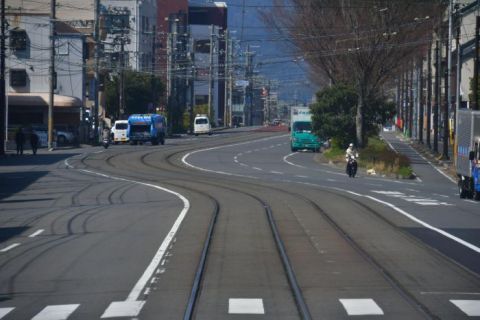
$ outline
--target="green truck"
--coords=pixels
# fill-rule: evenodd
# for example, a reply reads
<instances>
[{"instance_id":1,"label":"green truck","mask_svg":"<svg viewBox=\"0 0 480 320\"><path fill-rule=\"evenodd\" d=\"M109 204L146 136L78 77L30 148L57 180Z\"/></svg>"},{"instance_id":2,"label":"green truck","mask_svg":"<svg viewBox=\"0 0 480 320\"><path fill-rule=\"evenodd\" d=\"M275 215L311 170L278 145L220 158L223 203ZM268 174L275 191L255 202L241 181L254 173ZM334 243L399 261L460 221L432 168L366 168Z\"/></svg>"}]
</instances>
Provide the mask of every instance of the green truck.
<instances>
[{"instance_id":1,"label":"green truck","mask_svg":"<svg viewBox=\"0 0 480 320\"><path fill-rule=\"evenodd\" d=\"M322 143L321 139L312 133L312 116L309 107L292 107L291 110L290 128L291 134L291 151L294 152L305 149L310 150L314 152L319 152Z\"/></svg>"}]
</instances>

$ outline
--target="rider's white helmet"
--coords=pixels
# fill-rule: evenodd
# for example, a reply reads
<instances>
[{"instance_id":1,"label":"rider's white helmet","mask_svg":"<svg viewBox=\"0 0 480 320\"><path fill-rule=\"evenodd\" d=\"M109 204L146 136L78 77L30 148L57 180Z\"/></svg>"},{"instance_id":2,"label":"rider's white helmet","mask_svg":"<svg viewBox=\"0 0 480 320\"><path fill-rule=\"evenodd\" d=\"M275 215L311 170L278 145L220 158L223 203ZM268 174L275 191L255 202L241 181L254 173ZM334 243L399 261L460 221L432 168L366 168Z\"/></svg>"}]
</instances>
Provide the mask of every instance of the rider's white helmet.
<instances>
[{"instance_id":1,"label":"rider's white helmet","mask_svg":"<svg viewBox=\"0 0 480 320\"><path fill-rule=\"evenodd\" d=\"M349 147L353 147L354 145L355 144L351 143L350 142Z\"/></svg>"}]
</instances>

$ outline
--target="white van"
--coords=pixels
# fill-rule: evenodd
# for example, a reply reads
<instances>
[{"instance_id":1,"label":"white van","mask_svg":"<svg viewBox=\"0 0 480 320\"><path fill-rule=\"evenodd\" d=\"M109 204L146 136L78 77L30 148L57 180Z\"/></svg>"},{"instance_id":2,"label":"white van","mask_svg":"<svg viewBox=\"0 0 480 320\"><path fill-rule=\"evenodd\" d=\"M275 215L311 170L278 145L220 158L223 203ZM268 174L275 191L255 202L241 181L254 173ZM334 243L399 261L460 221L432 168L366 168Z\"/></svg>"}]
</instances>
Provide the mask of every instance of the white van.
<instances>
[{"instance_id":1,"label":"white van","mask_svg":"<svg viewBox=\"0 0 480 320\"><path fill-rule=\"evenodd\" d=\"M194 120L194 133L197 137L200 134L207 134L211 135L211 128L209 120L207 116L208 115L197 114Z\"/></svg>"},{"instance_id":2,"label":"white van","mask_svg":"<svg viewBox=\"0 0 480 320\"><path fill-rule=\"evenodd\" d=\"M128 120L117 120L111 130L113 138L113 143L116 144L120 142L128 142L129 140L128 135L127 137Z\"/></svg>"}]
</instances>

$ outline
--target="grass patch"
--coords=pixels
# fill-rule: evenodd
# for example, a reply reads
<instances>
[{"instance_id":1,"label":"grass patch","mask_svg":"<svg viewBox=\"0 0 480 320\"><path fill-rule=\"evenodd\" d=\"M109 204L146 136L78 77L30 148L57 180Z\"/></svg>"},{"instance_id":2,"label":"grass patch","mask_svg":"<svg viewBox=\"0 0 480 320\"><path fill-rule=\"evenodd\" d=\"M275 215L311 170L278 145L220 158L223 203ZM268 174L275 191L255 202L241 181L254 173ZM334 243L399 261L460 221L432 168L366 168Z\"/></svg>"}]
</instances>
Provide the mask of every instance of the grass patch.
<instances>
[{"instance_id":1,"label":"grass patch","mask_svg":"<svg viewBox=\"0 0 480 320\"><path fill-rule=\"evenodd\" d=\"M386 143L378 137L370 137L368 140L368 146L360 151L359 166L368 169L374 169L377 174L395 175L396 177L409 178L413 173L411 168L409 159L405 155L399 154L390 149Z\"/></svg>"},{"instance_id":2,"label":"grass patch","mask_svg":"<svg viewBox=\"0 0 480 320\"><path fill-rule=\"evenodd\" d=\"M405 156L397 153L390 149L386 143L378 137L370 137L368 140L368 146L359 150L359 156L358 163L359 167L366 169L374 169L377 174L394 176L402 178L410 178L413 172L411 168L409 159ZM335 143L332 143L332 146L324 152L325 158L334 162L341 163L345 163L345 155L346 147L342 147Z\"/></svg>"}]
</instances>

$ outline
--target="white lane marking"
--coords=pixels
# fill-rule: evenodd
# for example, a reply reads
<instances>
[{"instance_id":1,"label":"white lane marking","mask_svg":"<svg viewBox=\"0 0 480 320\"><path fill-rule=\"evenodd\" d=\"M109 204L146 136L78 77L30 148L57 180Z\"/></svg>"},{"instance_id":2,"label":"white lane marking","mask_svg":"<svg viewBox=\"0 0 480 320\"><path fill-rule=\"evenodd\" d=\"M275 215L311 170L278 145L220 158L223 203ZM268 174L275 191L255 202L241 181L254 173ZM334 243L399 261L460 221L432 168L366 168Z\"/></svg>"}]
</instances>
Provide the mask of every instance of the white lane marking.
<instances>
[{"instance_id":1,"label":"white lane marking","mask_svg":"<svg viewBox=\"0 0 480 320\"><path fill-rule=\"evenodd\" d=\"M98 151L92 153L97 154L104 152L106 150L102 150Z\"/></svg>"},{"instance_id":2,"label":"white lane marking","mask_svg":"<svg viewBox=\"0 0 480 320\"><path fill-rule=\"evenodd\" d=\"M363 315L384 315L383 311L376 303L373 299L339 299L346 311L348 315L352 316Z\"/></svg>"},{"instance_id":3,"label":"white lane marking","mask_svg":"<svg viewBox=\"0 0 480 320\"><path fill-rule=\"evenodd\" d=\"M298 153L295 152L293 153L291 153L283 157L283 161L290 165L301 168L305 168L304 169L307 167L300 165L298 165L294 163L287 160L290 157Z\"/></svg>"},{"instance_id":4,"label":"white lane marking","mask_svg":"<svg viewBox=\"0 0 480 320\"><path fill-rule=\"evenodd\" d=\"M446 202L442 202L435 199L416 197L418 196L407 195L401 192L393 191L387 191L371 190L371 192L379 194L382 194L390 197L399 198L405 200L405 201L414 203L419 205L428 206L434 206L441 205L446 206L450 206L452 205Z\"/></svg>"},{"instance_id":5,"label":"white lane marking","mask_svg":"<svg viewBox=\"0 0 480 320\"><path fill-rule=\"evenodd\" d=\"M223 146L219 146L203 149L196 150L185 154L182 158L182 162L187 166L200 171L213 173L226 175L231 176L244 177L254 179L258 179L258 177L251 176L231 173L227 172L207 169L196 166L188 162L187 160L191 155L202 152L214 150L242 145L266 141L274 139L283 138L287 137L289 135L281 135L283 136L278 136L265 138L252 141L249 141L233 144ZM248 167L248 165L241 163L239 164L243 166ZM240 153L236 156L240 156L244 153Z\"/></svg>"},{"instance_id":6,"label":"white lane marking","mask_svg":"<svg viewBox=\"0 0 480 320\"><path fill-rule=\"evenodd\" d=\"M235 164L236 163L238 163L240 162L236 159L234 159Z\"/></svg>"},{"instance_id":7,"label":"white lane marking","mask_svg":"<svg viewBox=\"0 0 480 320\"><path fill-rule=\"evenodd\" d=\"M113 302L111 303L102 316L102 318L125 316L130 316L134 317L138 315L142 308L145 301L137 301L148 282L155 272L163 258L164 255L170 245L181 225L186 215L190 208L190 202L186 197L179 193L174 191L157 185L104 174L93 171L81 169L79 171L92 174L119 181L123 181L141 185L160 190L178 197L183 203L183 207L179 215L149 264L129 294L125 301Z\"/></svg>"},{"instance_id":8,"label":"white lane marking","mask_svg":"<svg viewBox=\"0 0 480 320\"><path fill-rule=\"evenodd\" d=\"M0 308L0 319L1 319L9 313L15 309L16 308L11 307L13 308Z\"/></svg>"},{"instance_id":9,"label":"white lane marking","mask_svg":"<svg viewBox=\"0 0 480 320\"><path fill-rule=\"evenodd\" d=\"M252 167L252 169L259 171L263 171L263 169L256 167Z\"/></svg>"},{"instance_id":10,"label":"white lane marking","mask_svg":"<svg viewBox=\"0 0 480 320\"><path fill-rule=\"evenodd\" d=\"M40 229L28 236L29 238L33 238L41 234L45 231L44 229Z\"/></svg>"},{"instance_id":11,"label":"white lane marking","mask_svg":"<svg viewBox=\"0 0 480 320\"><path fill-rule=\"evenodd\" d=\"M415 180L421 183L423 182L422 179L421 180L418 176L414 178L416 179Z\"/></svg>"},{"instance_id":12,"label":"white lane marking","mask_svg":"<svg viewBox=\"0 0 480 320\"><path fill-rule=\"evenodd\" d=\"M274 174L278 174L282 175L285 173L276 171L270 171L270 173Z\"/></svg>"},{"instance_id":13,"label":"white lane marking","mask_svg":"<svg viewBox=\"0 0 480 320\"><path fill-rule=\"evenodd\" d=\"M425 292L421 291L420 294L423 295L480 295L480 292L463 292L445 291L435 291Z\"/></svg>"},{"instance_id":14,"label":"white lane marking","mask_svg":"<svg viewBox=\"0 0 480 320\"><path fill-rule=\"evenodd\" d=\"M295 177L302 178L308 178L308 176L300 175L295 175Z\"/></svg>"},{"instance_id":15,"label":"white lane marking","mask_svg":"<svg viewBox=\"0 0 480 320\"><path fill-rule=\"evenodd\" d=\"M343 193L346 192L357 196L366 198L382 204L393 209L406 217L411 220L423 226L448 238L480 254L480 248L451 234L433 226L417 218L403 210L390 203L376 198L371 196L365 195L360 194L346 190L334 187L329 187L311 183L303 182L299 182L293 181L296 183L327 189L339 191ZM244 177L254 179L258 179L257 177L233 174L229 173L211 170L195 166L187 162L186 159L192 154L199 152L227 147L236 146L235 145L219 146L215 147L206 149L201 149L187 154L182 158L182 162L186 165L201 171L211 172L226 175ZM264 138L268 139L279 138L277 137ZM253 143L251 142L245 142L240 144ZM393 182L401 183L403 182L395 181ZM261 141L265 139L256 140L256 141Z\"/></svg>"},{"instance_id":16,"label":"white lane marking","mask_svg":"<svg viewBox=\"0 0 480 320\"><path fill-rule=\"evenodd\" d=\"M451 234L441 229L435 227L417 218L403 210L390 203L376 198L371 196L365 195L361 195L366 198L367 198L391 208L409 219L421 225L426 228L438 233L464 246L480 254L480 248L470 243Z\"/></svg>"},{"instance_id":17,"label":"white lane marking","mask_svg":"<svg viewBox=\"0 0 480 320\"><path fill-rule=\"evenodd\" d=\"M451 196L445 195L444 195L433 193L433 195L440 196L441 197L448 198Z\"/></svg>"},{"instance_id":18,"label":"white lane marking","mask_svg":"<svg viewBox=\"0 0 480 320\"><path fill-rule=\"evenodd\" d=\"M412 150L425 161L433 168L441 174L446 178L452 182L456 184L457 184L457 181L456 181L449 176L444 172L434 165L421 154L418 152L413 148L409 145L407 144L408 147Z\"/></svg>"},{"instance_id":19,"label":"white lane marking","mask_svg":"<svg viewBox=\"0 0 480 320\"><path fill-rule=\"evenodd\" d=\"M139 314L143 307L146 301L121 301L119 302L112 302L102 315L101 317L102 319L106 318L125 317L135 317Z\"/></svg>"},{"instance_id":20,"label":"white lane marking","mask_svg":"<svg viewBox=\"0 0 480 320\"><path fill-rule=\"evenodd\" d=\"M334 179L329 179L331 178L327 179L327 181L332 182L336 182L336 180Z\"/></svg>"},{"instance_id":21,"label":"white lane marking","mask_svg":"<svg viewBox=\"0 0 480 320\"><path fill-rule=\"evenodd\" d=\"M457 306L460 310L466 314L471 317L476 316L480 316L480 300L450 300L450 302Z\"/></svg>"},{"instance_id":22,"label":"white lane marking","mask_svg":"<svg viewBox=\"0 0 480 320\"><path fill-rule=\"evenodd\" d=\"M230 298L229 303L228 314L265 314L263 303L263 299L252 299Z\"/></svg>"},{"instance_id":23,"label":"white lane marking","mask_svg":"<svg viewBox=\"0 0 480 320\"><path fill-rule=\"evenodd\" d=\"M66 320L79 306L79 304L69 304L67 305L54 305L45 307L42 311L32 318L32 320Z\"/></svg>"},{"instance_id":24,"label":"white lane marking","mask_svg":"<svg viewBox=\"0 0 480 320\"><path fill-rule=\"evenodd\" d=\"M15 243L11 244L11 245L4 248L0 250L1 253L4 253L10 250L16 248L14 247L20 246L20 243Z\"/></svg>"}]
</instances>

